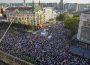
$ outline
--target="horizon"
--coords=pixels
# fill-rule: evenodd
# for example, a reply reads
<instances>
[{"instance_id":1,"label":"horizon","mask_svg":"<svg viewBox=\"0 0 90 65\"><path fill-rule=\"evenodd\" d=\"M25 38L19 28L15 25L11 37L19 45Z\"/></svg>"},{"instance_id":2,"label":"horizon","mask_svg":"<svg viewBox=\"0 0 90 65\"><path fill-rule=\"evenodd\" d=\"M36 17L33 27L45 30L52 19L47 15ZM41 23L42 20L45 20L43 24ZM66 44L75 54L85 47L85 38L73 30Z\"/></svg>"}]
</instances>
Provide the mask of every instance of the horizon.
<instances>
[{"instance_id":1,"label":"horizon","mask_svg":"<svg viewBox=\"0 0 90 65\"><path fill-rule=\"evenodd\" d=\"M90 0L86 1L86 0L81 1L83 0L77 0L79 1L75 0L63 0L65 4L66 3L72 3L85 4L90 4ZM23 3L23 0L18 0L20 1L16 0L11 0L13 1L9 0L0 0L0 3ZM50 1L46 0L40 0L42 4L43 3L59 3L61 1L59 0L48 0ZM26 3L32 3L33 0L30 1L31 0L26 0ZM37 2L38 4L39 0L34 0L36 4Z\"/></svg>"}]
</instances>

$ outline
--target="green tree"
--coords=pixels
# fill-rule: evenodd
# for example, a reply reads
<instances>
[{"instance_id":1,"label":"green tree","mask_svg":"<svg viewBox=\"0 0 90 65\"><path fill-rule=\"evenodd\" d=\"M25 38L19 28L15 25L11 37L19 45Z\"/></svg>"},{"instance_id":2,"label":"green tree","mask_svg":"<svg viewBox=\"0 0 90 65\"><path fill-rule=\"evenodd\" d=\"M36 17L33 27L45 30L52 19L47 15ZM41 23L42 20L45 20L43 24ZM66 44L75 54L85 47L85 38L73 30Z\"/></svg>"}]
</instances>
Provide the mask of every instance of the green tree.
<instances>
[{"instance_id":1,"label":"green tree","mask_svg":"<svg viewBox=\"0 0 90 65\"><path fill-rule=\"evenodd\" d=\"M55 20L59 21L63 21L64 19L64 14L61 14L55 18L57 19Z\"/></svg>"},{"instance_id":2,"label":"green tree","mask_svg":"<svg viewBox=\"0 0 90 65\"><path fill-rule=\"evenodd\" d=\"M58 16L56 18L57 21L63 21L68 18L69 18L69 16L67 12L66 12L62 14L61 14Z\"/></svg>"},{"instance_id":3,"label":"green tree","mask_svg":"<svg viewBox=\"0 0 90 65\"><path fill-rule=\"evenodd\" d=\"M72 16L67 13L63 13L65 14L61 14L58 16L56 18L57 21L62 21L64 25L64 26L67 30L68 38L68 43L70 43L71 45L71 40L72 38L77 32L79 24L80 18L79 16L81 16L77 13L73 14L73 16Z\"/></svg>"},{"instance_id":4,"label":"green tree","mask_svg":"<svg viewBox=\"0 0 90 65\"><path fill-rule=\"evenodd\" d=\"M69 30L68 34L69 38L73 38L71 37L77 33L77 31L79 23L79 17L73 17L71 18L67 18L64 20L64 24L65 28L67 28Z\"/></svg>"},{"instance_id":5,"label":"green tree","mask_svg":"<svg viewBox=\"0 0 90 65\"><path fill-rule=\"evenodd\" d=\"M80 17L79 19L79 14L74 14L73 17L71 16L66 12L62 14L61 14L58 16L56 18L57 21L62 21L66 29L67 27L68 31L68 35L70 39L74 34L76 34L78 27L79 21Z\"/></svg>"}]
</instances>

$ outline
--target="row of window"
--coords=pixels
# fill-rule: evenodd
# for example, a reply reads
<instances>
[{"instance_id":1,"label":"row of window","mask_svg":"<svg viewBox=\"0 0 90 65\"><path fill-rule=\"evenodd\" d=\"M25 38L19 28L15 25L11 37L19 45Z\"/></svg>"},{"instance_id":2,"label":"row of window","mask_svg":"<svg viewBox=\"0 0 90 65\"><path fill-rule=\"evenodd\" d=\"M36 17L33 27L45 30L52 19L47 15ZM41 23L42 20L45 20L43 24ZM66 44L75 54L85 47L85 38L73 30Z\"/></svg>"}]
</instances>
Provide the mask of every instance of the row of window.
<instances>
[{"instance_id":1,"label":"row of window","mask_svg":"<svg viewBox=\"0 0 90 65\"><path fill-rule=\"evenodd\" d=\"M85 40L90 40L90 28L86 27L82 27L81 30L81 37L83 40L87 39Z\"/></svg>"},{"instance_id":2,"label":"row of window","mask_svg":"<svg viewBox=\"0 0 90 65\"><path fill-rule=\"evenodd\" d=\"M90 28L90 22L84 21L83 20L84 26L89 26Z\"/></svg>"},{"instance_id":3,"label":"row of window","mask_svg":"<svg viewBox=\"0 0 90 65\"><path fill-rule=\"evenodd\" d=\"M9 17L9 19L19 19L24 20L22 19L27 20L32 18L30 17Z\"/></svg>"}]
</instances>

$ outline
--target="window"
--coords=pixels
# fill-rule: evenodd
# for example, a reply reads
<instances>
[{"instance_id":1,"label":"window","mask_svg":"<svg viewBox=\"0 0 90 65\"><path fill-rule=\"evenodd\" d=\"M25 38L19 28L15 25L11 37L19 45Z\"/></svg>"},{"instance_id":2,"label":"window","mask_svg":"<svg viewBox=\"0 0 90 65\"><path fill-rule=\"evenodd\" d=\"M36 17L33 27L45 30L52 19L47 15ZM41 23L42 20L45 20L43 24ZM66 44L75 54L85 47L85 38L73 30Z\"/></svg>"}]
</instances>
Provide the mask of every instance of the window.
<instances>
[{"instance_id":1,"label":"window","mask_svg":"<svg viewBox=\"0 0 90 65\"><path fill-rule=\"evenodd\" d=\"M89 22L89 19L87 19L87 22Z\"/></svg>"},{"instance_id":2,"label":"window","mask_svg":"<svg viewBox=\"0 0 90 65\"><path fill-rule=\"evenodd\" d=\"M86 18L86 15L84 13L83 18Z\"/></svg>"},{"instance_id":3,"label":"window","mask_svg":"<svg viewBox=\"0 0 90 65\"><path fill-rule=\"evenodd\" d=\"M86 25L87 27L87 22L85 21L83 21L85 27Z\"/></svg>"}]
</instances>

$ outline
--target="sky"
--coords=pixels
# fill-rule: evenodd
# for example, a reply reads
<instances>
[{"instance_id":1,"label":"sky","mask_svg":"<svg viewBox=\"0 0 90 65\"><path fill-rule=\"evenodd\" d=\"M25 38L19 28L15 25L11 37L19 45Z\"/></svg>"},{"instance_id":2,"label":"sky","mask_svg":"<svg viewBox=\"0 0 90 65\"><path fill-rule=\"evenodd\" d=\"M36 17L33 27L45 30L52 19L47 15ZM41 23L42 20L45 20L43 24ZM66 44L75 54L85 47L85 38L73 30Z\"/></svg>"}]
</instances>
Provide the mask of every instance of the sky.
<instances>
[{"instance_id":1,"label":"sky","mask_svg":"<svg viewBox=\"0 0 90 65\"><path fill-rule=\"evenodd\" d=\"M90 5L90 0L64 0L64 3L89 3ZM23 0L0 0L0 3L19 3L23 2ZM61 1L59 0L40 0L42 2L55 2L59 3ZM26 0L26 2L30 3L31 1L32 3L32 0ZM36 2L40 1L38 0L33 0Z\"/></svg>"}]
</instances>

